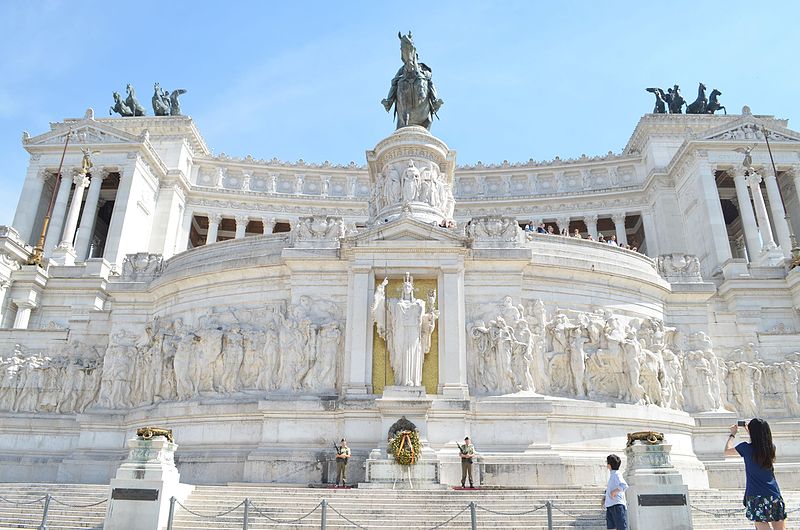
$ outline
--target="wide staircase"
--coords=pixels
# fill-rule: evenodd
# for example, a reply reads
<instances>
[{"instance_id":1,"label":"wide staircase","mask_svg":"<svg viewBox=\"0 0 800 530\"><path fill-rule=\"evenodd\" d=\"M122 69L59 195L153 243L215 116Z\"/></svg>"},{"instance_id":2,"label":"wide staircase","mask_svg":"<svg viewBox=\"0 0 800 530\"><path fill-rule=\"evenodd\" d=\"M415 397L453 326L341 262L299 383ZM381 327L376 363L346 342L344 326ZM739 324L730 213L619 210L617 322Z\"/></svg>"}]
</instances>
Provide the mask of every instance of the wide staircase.
<instances>
[{"instance_id":1,"label":"wide staircase","mask_svg":"<svg viewBox=\"0 0 800 530\"><path fill-rule=\"evenodd\" d=\"M602 490L597 488L515 489L487 489L475 491L409 491L303 488L243 485L198 486L184 504L176 504L173 528L177 530L224 529L243 529L246 503L248 530L317 530L321 528L322 500L326 501L327 529L411 530L444 529L470 530L472 502L479 529L547 529L548 500L554 529L571 529L600 530L605 528L604 513L600 506ZM31 484L0 483L0 529L40 528L46 494L50 494L46 526L48 530L75 529L102 529L108 485ZM753 529L753 525L744 519L740 490L704 490L690 492L694 529L723 530ZM790 516L787 527L792 530L800 530L800 491L784 492Z\"/></svg>"}]
</instances>

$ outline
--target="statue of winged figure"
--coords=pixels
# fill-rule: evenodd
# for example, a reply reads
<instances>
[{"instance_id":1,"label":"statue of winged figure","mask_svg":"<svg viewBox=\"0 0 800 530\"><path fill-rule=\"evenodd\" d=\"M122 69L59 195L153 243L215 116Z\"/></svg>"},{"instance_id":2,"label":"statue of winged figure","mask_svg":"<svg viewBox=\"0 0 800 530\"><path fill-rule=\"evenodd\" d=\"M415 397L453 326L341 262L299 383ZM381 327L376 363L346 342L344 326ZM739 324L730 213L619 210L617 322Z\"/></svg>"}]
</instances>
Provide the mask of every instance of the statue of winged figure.
<instances>
[{"instance_id":1,"label":"statue of winged figure","mask_svg":"<svg viewBox=\"0 0 800 530\"><path fill-rule=\"evenodd\" d=\"M750 171L752 168L752 158L751 154L752 150L756 147L756 143L748 147L741 147L734 149L734 151L740 153L744 154L744 158L742 164L746 171Z\"/></svg>"}]
</instances>

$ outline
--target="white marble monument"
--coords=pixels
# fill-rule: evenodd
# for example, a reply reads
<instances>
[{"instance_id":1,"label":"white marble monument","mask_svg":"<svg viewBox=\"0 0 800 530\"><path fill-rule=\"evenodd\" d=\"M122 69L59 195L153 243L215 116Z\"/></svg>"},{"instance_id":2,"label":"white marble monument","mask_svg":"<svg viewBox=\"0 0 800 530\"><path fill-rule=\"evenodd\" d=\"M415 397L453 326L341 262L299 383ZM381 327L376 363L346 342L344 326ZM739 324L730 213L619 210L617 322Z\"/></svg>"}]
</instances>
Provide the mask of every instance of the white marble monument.
<instances>
[{"instance_id":1,"label":"white marble monument","mask_svg":"<svg viewBox=\"0 0 800 530\"><path fill-rule=\"evenodd\" d=\"M481 456L480 481L493 486L604 485L603 455L621 451L628 431L650 429L668 435L672 463L691 489L728 484L739 471L719 457L727 426L739 416L763 415L782 440L800 439L796 419L800 411L800 274L789 237L800 229L800 135L784 120L743 110L740 115L644 115L620 154L543 161L456 164L456 152L422 127L401 127L366 152L366 165L296 162L212 154L191 117L68 118L40 134L22 137L30 161L12 227L0 227L0 464L8 481L108 482L126 453L131 426L154 422L172 428L181 443L179 473L189 483L256 482L307 483L331 480L334 463L329 441L346 437L353 452L350 481L365 481L363 463L384 444L388 426L404 415L417 424L442 485L459 483L458 441L469 435ZM800 443L781 443L779 479L784 488L800 488ZM385 295L380 282L406 280L434 284L435 294ZM54 204L41 266L29 265L51 199ZM69 130L75 136L66 149L60 182L56 177ZM84 149L92 153L92 166L82 173ZM753 146L746 166L738 149ZM387 347L394 380L382 356ZM769 136L774 167L763 142Z\"/></svg>"}]
</instances>

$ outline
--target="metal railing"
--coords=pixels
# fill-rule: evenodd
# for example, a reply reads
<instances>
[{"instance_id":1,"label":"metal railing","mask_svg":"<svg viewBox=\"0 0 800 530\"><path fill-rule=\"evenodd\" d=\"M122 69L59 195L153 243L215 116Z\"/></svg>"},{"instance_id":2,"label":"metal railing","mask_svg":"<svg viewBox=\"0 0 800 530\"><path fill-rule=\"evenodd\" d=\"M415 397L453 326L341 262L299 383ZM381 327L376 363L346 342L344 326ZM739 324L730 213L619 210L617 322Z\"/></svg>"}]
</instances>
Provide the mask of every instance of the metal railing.
<instances>
[{"instance_id":1,"label":"metal railing","mask_svg":"<svg viewBox=\"0 0 800 530\"><path fill-rule=\"evenodd\" d=\"M11 500L4 497L0 496L0 501L19 506L39 504L43 501L42 514L41 522L37 528L39 530L48 530L47 525L51 503L66 507L79 509L88 508L100 505L107 502L107 497L101 500L93 503L85 504L72 504L59 500L49 493L45 493L45 495L37 499L24 501L18 500Z\"/></svg>"},{"instance_id":2,"label":"metal railing","mask_svg":"<svg viewBox=\"0 0 800 530\"><path fill-rule=\"evenodd\" d=\"M369 530L367 526L358 523L335 508L324 498L315 506L311 510L297 518L285 519L274 517L257 507L248 497L232 508L216 514L205 514L196 512L188 508L173 496L170 501L167 530L173 530L176 508L179 507L192 516L203 519L216 519L231 514L243 506L241 518L241 529L247 530L254 516L260 516L273 523L289 525L295 525L307 519L320 509L319 526L320 530L328 530L328 510L336 514L354 528ZM472 530L477 530L479 519L478 515L479 511L498 516L519 517L533 514L543 509L546 511L547 529L553 530L553 509L557 510L562 513L572 517L576 516L557 507L552 501L549 500L540 505L528 510L517 512L500 512L480 505L473 501L469 503L451 517L425 530L436 530L445 527L468 511ZM605 518L599 516L590 520L599 524L605 523ZM578 517L586 516L581 513Z\"/></svg>"}]
</instances>

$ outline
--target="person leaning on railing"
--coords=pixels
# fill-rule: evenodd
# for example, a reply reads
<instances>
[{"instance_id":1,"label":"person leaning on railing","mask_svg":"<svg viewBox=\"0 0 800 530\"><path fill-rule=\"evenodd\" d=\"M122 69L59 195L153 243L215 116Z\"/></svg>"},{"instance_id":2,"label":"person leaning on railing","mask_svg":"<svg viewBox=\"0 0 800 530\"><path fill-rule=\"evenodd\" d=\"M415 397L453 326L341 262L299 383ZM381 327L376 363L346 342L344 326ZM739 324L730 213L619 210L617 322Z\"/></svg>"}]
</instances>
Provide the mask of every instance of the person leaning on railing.
<instances>
[{"instance_id":1,"label":"person leaning on railing","mask_svg":"<svg viewBox=\"0 0 800 530\"><path fill-rule=\"evenodd\" d=\"M746 508L746 518L754 522L756 530L769 530L771 525L772 530L784 530L786 517L785 504L774 474L774 464L776 457L776 450L769 425L764 419L753 418L743 426L749 434L751 442L742 442L734 446L735 438L740 425L732 425L724 451L725 456L741 456L745 462L746 484L743 502Z\"/></svg>"}]
</instances>

